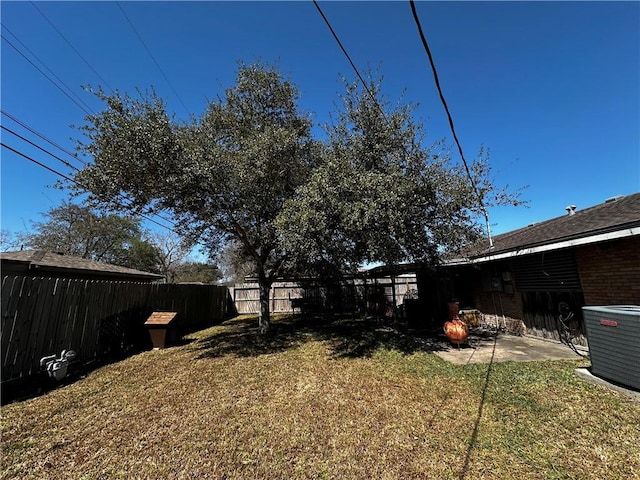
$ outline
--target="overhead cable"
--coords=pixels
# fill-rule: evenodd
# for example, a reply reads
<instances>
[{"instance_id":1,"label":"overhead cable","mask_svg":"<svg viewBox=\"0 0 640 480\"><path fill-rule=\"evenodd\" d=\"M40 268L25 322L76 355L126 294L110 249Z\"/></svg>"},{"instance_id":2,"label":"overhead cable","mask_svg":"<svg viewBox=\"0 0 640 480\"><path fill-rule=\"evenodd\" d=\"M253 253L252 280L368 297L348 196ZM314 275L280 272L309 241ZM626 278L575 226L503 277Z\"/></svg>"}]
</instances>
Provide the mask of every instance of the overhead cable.
<instances>
[{"instance_id":1,"label":"overhead cable","mask_svg":"<svg viewBox=\"0 0 640 480\"><path fill-rule=\"evenodd\" d=\"M0 141L0 146L5 148L33 163L66 180L73 183L81 188L87 189L73 179L68 176L49 166L23 153L16 149L11 147ZM153 219L142 213L135 213L135 216L138 216L150 222L168 230L178 235L179 233L167 226Z\"/></svg>"},{"instance_id":2,"label":"overhead cable","mask_svg":"<svg viewBox=\"0 0 640 480\"><path fill-rule=\"evenodd\" d=\"M89 164L75 154L66 149L45 136L24 122L20 120L5 110L0 109L0 113L6 116L13 121L37 136L48 143L57 148L61 151L72 157L76 160L80 162L85 166Z\"/></svg>"},{"instance_id":3,"label":"overhead cable","mask_svg":"<svg viewBox=\"0 0 640 480\"><path fill-rule=\"evenodd\" d=\"M388 121L385 113L382 109L374 95L368 87L368 86L358 69L352 60L346 49L316 0L313 0L313 2L328 28L345 56L350 64L355 73L362 83L363 87L366 91L369 96L374 102L382 114L384 118Z\"/></svg>"},{"instance_id":4,"label":"overhead cable","mask_svg":"<svg viewBox=\"0 0 640 480\"><path fill-rule=\"evenodd\" d=\"M37 165L59 176L68 181L74 182L71 178L64 174L50 167L43 163L38 161L27 155L9 146L2 142L0 142L0 146L1 146L32 162Z\"/></svg>"},{"instance_id":5,"label":"overhead cable","mask_svg":"<svg viewBox=\"0 0 640 480\"><path fill-rule=\"evenodd\" d=\"M81 170L79 168L60 157L54 154L45 148L40 146L23 136L12 130L4 125L0 125L1 129L6 131L24 141L32 146L36 147L36 148L58 160L66 166L70 168L76 172L78 172Z\"/></svg>"},{"instance_id":6,"label":"overhead cable","mask_svg":"<svg viewBox=\"0 0 640 480\"><path fill-rule=\"evenodd\" d=\"M56 155L50 151L43 147L35 143L14 131L4 125L0 125L0 129L1 128L6 131L52 157L59 161L69 168L76 172L80 172L80 169L66 160ZM175 226L176 224L172 221L163 216L156 213L150 212L145 212L155 216ZM119 194L119 198L125 201L131 202L131 200L123 194ZM75 184L84 188L80 185L75 180L71 180ZM65 179L69 180L66 176Z\"/></svg>"},{"instance_id":7,"label":"overhead cable","mask_svg":"<svg viewBox=\"0 0 640 480\"><path fill-rule=\"evenodd\" d=\"M424 48L427 54L441 102L446 112L452 134L462 160L465 169L473 189L476 195L482 212L485 218L488 237L490 247L494 247L491 235L488 213L476 184L464 155L461 144L456 133L454 123L443 93L440 84L434 61L420 22L416 9L414 0L409 0L413 16L415 22Z\"/></svg>"},{"instance_id":8,"label":"overhead cable","mask_svg":"<svg viewBox=\"0 0 640 480\"><path fill-rule=\"evenodd\" d=\"M75 99L68 93L63 89L52 79L35 64L23 53L8 39L3 35L0 34L1 38L28 62L42 75L57 88L75 104L88 115L94 114L91 109L85 102L80 99L79 101ZM65 85L66 88L70 90L68 86ZM2 26L6 29L4 25ZM65 83L61 81L61 83Z\"/></svg>"},{"instance_id":9,"label":"overhead cable","mask_svg":"<svg viewBox=\"0 0 640 480\"><path fill-rule=\"evenodd\" d=\"M188 109L178 93L157 61L146 44L142 38L140 34L124 10L120 2L116 1L118 7L134 32L140 41L150 57L162 75L169 86L172 90L178 100L186 111L188 115L191 115Z\"/></svg>"},{"instance_id":10,"label":"overhead cable","mask_svg":"<svg viewBox=\"0 0 640 480\"><path fill-rule=\"evenodd\" d=\"M65 36L55 25L37 6L32 0L31 4L49 24L58 34L69 46L87 66L103 83L113 94L113 90L107 82L100 74L80 53L74 46Z\"/></svg>"}]
</instances>

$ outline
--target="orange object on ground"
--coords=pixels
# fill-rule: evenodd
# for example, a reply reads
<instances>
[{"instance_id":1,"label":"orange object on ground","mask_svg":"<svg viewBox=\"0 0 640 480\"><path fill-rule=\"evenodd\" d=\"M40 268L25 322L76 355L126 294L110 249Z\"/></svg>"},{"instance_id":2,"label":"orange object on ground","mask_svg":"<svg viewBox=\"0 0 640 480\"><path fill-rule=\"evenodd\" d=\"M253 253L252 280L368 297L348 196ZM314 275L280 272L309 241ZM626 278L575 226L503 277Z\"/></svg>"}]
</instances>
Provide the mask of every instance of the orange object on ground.
<instances>
[{"instance_id":1,"label":"orange object on ground","mask_svg":"<svg viewBox=\"0 0 640 480\"><path fill-rule=\"evenodd\" d=\"M461 344L466 342L468 338L468 325L457 317L452 320L445 323L444 326L444 330L445 334L450 341L455 344Z\"/></svg>"}]
</instances>

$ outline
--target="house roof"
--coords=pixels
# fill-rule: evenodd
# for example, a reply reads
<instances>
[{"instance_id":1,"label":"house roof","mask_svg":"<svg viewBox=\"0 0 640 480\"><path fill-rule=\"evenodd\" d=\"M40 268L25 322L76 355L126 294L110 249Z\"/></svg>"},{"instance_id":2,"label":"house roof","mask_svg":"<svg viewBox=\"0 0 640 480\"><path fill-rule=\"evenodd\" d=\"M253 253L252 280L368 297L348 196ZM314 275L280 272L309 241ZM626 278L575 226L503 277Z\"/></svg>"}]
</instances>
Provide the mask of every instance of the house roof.
<instances>
[{"instance_id":1,"label":"house roof","mask_svg":"<svg viewBox=\"0 0 640 480\"><path fill-rule=\"evenodd\" d=\"M487 248L486 241L482 247L474 250L468 257L473 261L485 261L579 245L603 241L635 235L640 235L640 192L630 195L612 198L600 204L580 210L576 209L573 214L568 214L499 235L493 237L493 248Z\"/></svg>"},{"instance_id":2,"label":"house roof","mask_svg":"<svg viewBox=\"0 0 640 480\"><path fill-rule=\"evenodd\" d=\"M38 250L24 250L22 251L4 252L0 253L0 259L4 267L13 264L21 265L33 273L43 272L42 274L53 272L79 274L84 274L109 278L119 278L136 279L149 281L164 278L157 274L105 263L88 260L80 257L53 252Z\"/></svg>"}]
</instances>

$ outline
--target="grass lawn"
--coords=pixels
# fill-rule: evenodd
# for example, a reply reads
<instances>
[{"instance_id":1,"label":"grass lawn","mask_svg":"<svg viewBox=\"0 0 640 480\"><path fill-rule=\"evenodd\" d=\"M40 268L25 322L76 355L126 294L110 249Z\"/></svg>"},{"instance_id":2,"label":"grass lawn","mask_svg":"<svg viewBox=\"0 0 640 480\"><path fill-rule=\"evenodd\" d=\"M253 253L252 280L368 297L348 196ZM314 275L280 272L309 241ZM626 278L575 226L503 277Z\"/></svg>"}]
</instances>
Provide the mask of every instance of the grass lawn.
<instances>
[{"instance_id":1,"label":"grass lawn","mask_svg":"<svg viewBox=\"0 0 640 480\"><path fill-rule=\"evenodd\" d=\"M640 405L613 391L584 382L573 374L574 367L588 365L587 361L565 361L453 366L412 340L371 322L352 318L316 319L283 316L274 321L272 334L265 338L256 337L256 317L241 317L191 335L187 344L160 351L149 351L97 369L80 380L33 399L1 407L2 478L73 479L131 478L294 479L623 479L640 478Z\"/></svg>"}]
</instances>

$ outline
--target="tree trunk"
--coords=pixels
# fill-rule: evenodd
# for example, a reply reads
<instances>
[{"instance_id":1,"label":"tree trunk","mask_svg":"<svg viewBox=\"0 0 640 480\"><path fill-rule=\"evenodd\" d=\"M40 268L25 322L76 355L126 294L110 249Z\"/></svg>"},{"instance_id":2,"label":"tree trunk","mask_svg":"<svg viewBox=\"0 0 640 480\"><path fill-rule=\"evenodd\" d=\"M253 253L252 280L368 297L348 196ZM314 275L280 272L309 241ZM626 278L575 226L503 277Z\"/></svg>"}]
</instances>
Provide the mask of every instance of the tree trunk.
<instances>
[{"instance_id":1,"label":"tree trunk","mask_svg":"<svg viewBox=\"0 0 640 480\"><path fill-rule=\"evenodd\" d=\"M259 327L259 333L263 335L269 331L270 325L270 307L269 302L271 283L264 279L259 279L259 296L260 304Z\"/></svg>"}]
</instances>

